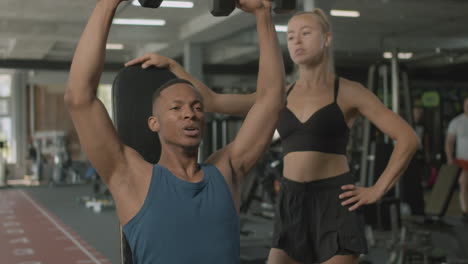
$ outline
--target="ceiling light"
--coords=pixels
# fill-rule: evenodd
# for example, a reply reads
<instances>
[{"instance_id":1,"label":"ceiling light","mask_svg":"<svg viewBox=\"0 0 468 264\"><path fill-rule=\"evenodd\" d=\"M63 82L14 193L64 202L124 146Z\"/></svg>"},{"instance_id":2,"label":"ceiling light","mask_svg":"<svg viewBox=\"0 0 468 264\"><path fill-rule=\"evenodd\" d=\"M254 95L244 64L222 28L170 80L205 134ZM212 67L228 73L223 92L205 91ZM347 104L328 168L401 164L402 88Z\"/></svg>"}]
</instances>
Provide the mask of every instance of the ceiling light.
<instances>
[{"instance_id":1,"label":"ceiling light","mask_svg":"<svg viewBox=\"0 0 468 264\"><path fill-rule=\"evenodd\" d=\"M287 32L287 25L275 25L275 28L277 32Z\"/></svg>"},{"instance_id":2,"label":"ceiling light","mask_svg":"<svg viewBox=\"0 0 468 264\"><path fill-rule=\"evenodd\" d=\"M411 59L413 55L413 53L409 52L399 52L398 54L398 58L401 59Z\"/></svg>"},{"instance_id":3,"label":"ceiling light","mask_svg":"<svg viewBox=\"0 0 468 264\"><path fill-rule=\"evenodd\" d=\"M106 45L106 49L109 50L122 50L124 49L124 45L119 43L107 43Z\"/></svg>"},{"instance_id":4,"label":"ceiling light","mask_svg":"<svg viewBox=\"0 0 468 264\"><path fill-rule=\"evenodd\" d=\"M193 8L194 4L193 2L187 1L163 1L160 6L160 7L179 8ZM132 5L137 6L141 6L138 0L133 0L132 3Z\"/></svg>"},{"instance_id":5,"label":"ceiling light","mask_svg":"<svg viewBox=\"0 0 468 264\"><path fill-rule=\"evenodd\" d=\"M411 59L413 57L413 53L411 52L399 52L398 54L398 58L401 59ZM388 51L383 53L383 57L387 59L391 59L393 56L392 52L388 52Z\"/></svg>"},{"instance_id":6,"label":"ceiling light","mask_svg":"<svg viewBox=\"0 0 468 264\"><path fill-rule=\"evenodd\" d=\"M384 52L383 55L384 58L387 59L391 59L393 57L391 52Z\"/></svg>"},{"instance_id":7,"label":"ceiling light","mask_svg":"<svg viewBox=\"0 0 468 264\"><path fill-rule=\"evenodd\" d=\"M331 10L330 13L332 16L347 17L358 17L360 16L360 12L359 11L349 10Z\"/></svg>"},{"instance_id":8,"label":"ceiling light","mask_svg":"<svg viewBox=\"0 0 468 264\"><path fill-rule=\"evenodd\" d=\"M166 22L165 20L157 19L121 19L117 18L113 20L113 24L122 25L139 25L158 26L163 26L167 23Z\"/></svg>"}]
</instances>

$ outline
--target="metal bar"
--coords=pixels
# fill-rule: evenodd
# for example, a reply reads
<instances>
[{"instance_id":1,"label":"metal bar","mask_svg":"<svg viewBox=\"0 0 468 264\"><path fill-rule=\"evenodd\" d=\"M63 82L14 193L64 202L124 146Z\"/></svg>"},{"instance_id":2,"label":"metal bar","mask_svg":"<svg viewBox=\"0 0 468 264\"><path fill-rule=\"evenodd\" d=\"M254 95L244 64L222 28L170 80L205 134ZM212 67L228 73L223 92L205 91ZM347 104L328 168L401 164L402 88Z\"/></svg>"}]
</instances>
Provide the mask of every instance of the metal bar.
<instances>
[{"instance_id":1,"label":"metal bar","mask_svg":"<svg viewBox=\"0 0 468 264\"><path fill-rule=\"evenodd\" d=\"M392 82L392 110L397 114L399 114L399 82L398 61L398 52L396 49L393 51L393 55L391 60ZM399 181L395 186L395 196L399 198L400 196L400 186Z\"/></svg>"},{"instance_id":2,"label":"metal bar","mask_svg":"<svg viewBox=\"0 0 468 264\"><path fill-rule=\"evenodd\" d=\"M362 186L368 186L369 183L366 181L367 177L368 155L369 150L370 134L370 122L368 119L364 119L363 122L363 138L361 155L360 178L360 182ZM369 69L368 74L368 81L367 86L370 91L373 91L374 87L374 78L376 66L372 65Z\"/></svg>"},{"instance_id":3,"label":"metal bar","mask_svg":"<svg viewBox=\"0 0 468 264\"><path fill-rule=\"evenodd\" d=\"M389 103L388 98L389 98L388 79L388 69L387 65L381 65L379 69L380 76L382 81L383 93L383 102L385 106L389 107ZM384 134L384 140L385 144L388 144L389 140L389 139L388 135Z\"/></svg>"},{"instance_id":4,"label":"metal bar","mask_svg":"<svg viewBox=\"0 0 468 264\"><path fill-rule=\"evenodd\" d=\"M218 139L217 136L217 120L213 119L212 122L212 153L215 153L217 150L218 149L217 144Z\"/></svg>"},{"instance_id":5,"label":"metal bar","mask_svg":"<svg viewBox=\"0 0 468 264\"><path fill-rule=\"evenodd\" d=\"M403 95L404 105L405 109L404 109L407 122L412 126L414 126L414 122L412 114L411 97L411 95L409 87L409 80L407 72L403 72L401 73L402 77Z\"/></svg>"},{"instance_id":6,"label":"metal bar","mask_svg":"<svg viewBox=\"0 0 468 264\"><path fill-rule=\"evenodd\" d=\"M222 138L222 147L226 146L227 144L228 133L227 128L227 120L225 119L223 120L222 121L221 126L222 136L221 134Z\"/></svg>"}]
</instances>

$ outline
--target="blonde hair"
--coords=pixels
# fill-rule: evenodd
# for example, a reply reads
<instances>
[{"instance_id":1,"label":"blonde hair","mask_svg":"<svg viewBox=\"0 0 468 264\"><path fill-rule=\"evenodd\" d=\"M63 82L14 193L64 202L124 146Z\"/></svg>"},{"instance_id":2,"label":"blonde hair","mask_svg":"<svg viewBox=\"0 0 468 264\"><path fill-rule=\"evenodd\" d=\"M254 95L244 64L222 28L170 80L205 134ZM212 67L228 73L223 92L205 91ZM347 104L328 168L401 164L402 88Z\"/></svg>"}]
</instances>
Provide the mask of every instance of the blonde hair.
<instances>
[{"instance_id":1,"label":"blonde hair","mask_svg":"<svg viewBox=\"0 0 468 264\"><path fill-rule=\"evenodd\" d=\"M328 17L322 9L318 8L315 8L311 11L300 11L294 14L291 19L297 16L304 15L311 15L315 16L318 20L322 28L323 32L331 32L331 25L329 21Z\"/></svg>"},{"instance_id":2,"label":"blonde hair","mask_svg":"<svg viewBox=\"0 0 468 264\"><path fill-rule=\"evenodd\" d=\"M319 23L321 27L323 33L331 33L332 30L330 21L329 21L328 17L322 9L318 8L314 8L312 11L301 11L296 13L292 16L290 20L297 16L304 15L311 15L315 17ZM331 44L325 48L326 49L325 54L325 59L328 66L328 70L333 73L334 73L334 64L333 53L332 49ZM296 70L298 70L297 65L296 66Z\"/></svg>"}]
</instances>

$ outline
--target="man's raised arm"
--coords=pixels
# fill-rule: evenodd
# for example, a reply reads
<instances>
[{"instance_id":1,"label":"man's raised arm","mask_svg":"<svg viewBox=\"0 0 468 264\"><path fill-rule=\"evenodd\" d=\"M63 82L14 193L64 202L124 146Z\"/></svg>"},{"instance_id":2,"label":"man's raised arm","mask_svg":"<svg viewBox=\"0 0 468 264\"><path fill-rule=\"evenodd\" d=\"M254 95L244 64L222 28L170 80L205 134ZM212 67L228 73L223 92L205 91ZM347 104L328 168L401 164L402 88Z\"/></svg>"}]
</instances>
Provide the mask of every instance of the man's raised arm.
<instances>
[{"instance_id":1,"label":"man's raised arm","mask_svg":"<svg viewBox=\"0 0 468 264\"><path fill-rule=\"evenodd\" d=\"M111 178L119 168L117 167L125 164L124 147L119 139L108 114L101 101L97 98L96 94L104 64L106 42L113 17L116 9L123 0L99 0L86 26L76 49L69 75L66 92L64 97L80 140L80 142L88 158L107 184L111 183Z\"/></svg>"},{"instance_id":2,"label":"man's raised arm","mask_svg":"<svg viewBox=\"0 0 468 264\"><path fill-rule=\"evenodd\" d=\"M279 114L285 103L285 77L283 59L276 32L272 19L271 8L271 2L268 0L240 0L241 9L255 14L256 18L260 54L256 98L254 105L250 110L237 136L229 148L231 163L237 178L242 178L255 164L266 149L271 140L279 118Z\"/></svg>"}]
</instances>

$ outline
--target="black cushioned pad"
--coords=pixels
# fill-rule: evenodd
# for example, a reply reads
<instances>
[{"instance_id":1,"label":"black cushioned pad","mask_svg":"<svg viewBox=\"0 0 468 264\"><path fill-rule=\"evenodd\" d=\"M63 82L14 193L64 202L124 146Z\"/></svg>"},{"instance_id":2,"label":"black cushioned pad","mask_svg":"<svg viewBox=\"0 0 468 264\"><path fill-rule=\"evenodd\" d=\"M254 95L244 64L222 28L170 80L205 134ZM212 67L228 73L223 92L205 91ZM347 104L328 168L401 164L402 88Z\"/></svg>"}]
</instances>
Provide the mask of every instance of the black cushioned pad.
<instances>
[{"instance_id":1,"label":"black cushioned pad","mask_svg":"<svg viewBox=\"0 0 468 264\"><path fill-rule=\"evenodd\" d=\"M150 130L147 123L148 118L151 114L152 108L152 93L159 87L166 82L176 77L169 70L152 67L143 70L140 64L123 68L117 75L113 84L113 103L114 123L118 134L123 143L135 149L147 161L154 164L158 162L160 154L160 144L157 134ZM132 257L130 248L122 232L122 263L127 264L132 264Z\"/></svg>"}]
</instances>

